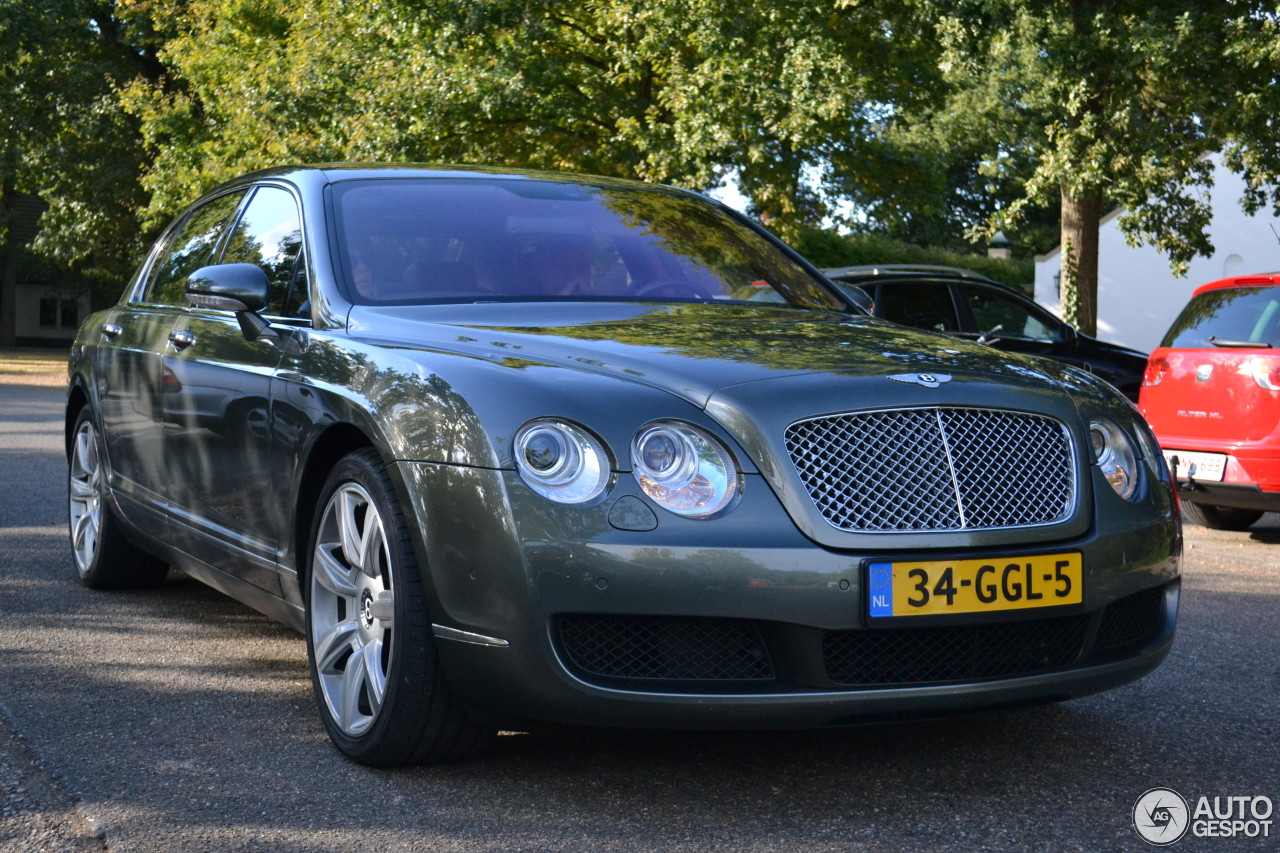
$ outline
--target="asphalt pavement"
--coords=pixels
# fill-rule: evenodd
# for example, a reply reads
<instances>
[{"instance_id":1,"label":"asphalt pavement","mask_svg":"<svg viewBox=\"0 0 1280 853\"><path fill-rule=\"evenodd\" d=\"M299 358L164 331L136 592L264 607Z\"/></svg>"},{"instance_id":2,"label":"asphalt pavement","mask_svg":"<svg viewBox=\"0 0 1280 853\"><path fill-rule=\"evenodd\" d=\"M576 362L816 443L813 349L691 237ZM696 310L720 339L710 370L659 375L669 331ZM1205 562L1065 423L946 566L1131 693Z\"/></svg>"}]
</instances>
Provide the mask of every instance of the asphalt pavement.
<instances>
[{"instance_id":1,"label":"asphalt pavement","mask_svg":"<svg viewBox=\"0 0 1280 853\"><path fill-rule=\"evenodd\" d=\"M174 574L160 589L138 593L94 593L76 583L67 542L60 388L0 383L0 788L0 851L346 851L753 851L1147 850L1132 826L1135 801L1150 788L1169 787L1195 805L1200 797L1265 796L1280 806L1280 516L1269 515L1248 533L1222 533L1189 526L1179 633L1169 660L1151 676L1112 692L1071 702L943 720L824 731L708 733L546 727L504 734L488 758L452 767L379 772L348 763L329 745L313 708L302 637L182 575ZM1280 815L1274 815L1271 838L1184 838L1171 850L1280 850Z\"/></svg>"}]
</instances>

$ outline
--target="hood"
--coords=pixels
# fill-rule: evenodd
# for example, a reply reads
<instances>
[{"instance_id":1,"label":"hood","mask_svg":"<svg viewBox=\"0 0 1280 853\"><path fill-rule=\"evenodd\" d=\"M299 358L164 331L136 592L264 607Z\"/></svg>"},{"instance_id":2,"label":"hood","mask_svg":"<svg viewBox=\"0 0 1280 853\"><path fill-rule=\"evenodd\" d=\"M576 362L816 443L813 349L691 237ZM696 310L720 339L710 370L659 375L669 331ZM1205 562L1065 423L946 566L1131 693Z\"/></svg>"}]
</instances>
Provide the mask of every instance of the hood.
<instances>
[{"instance_id":1,"label":"hood","mask_svg":"<svg viewBox=\"0 0 1280 853\"><path fill-rule=\"evenodd\" d=\"M1123 356L1142 361L1144 365L1149 355L1138 350L1122 345L1102 340L1098 338L1078 333L1079 341L1086 342L1089 347L1095 351Z\"/></svg>"},{"instance_id":2,"label":"hood","mask_svg":"<svg viewBox=\"0 0 1280 853\"><path fill-rule=\"evenodd\" d=\"M696 406L741 448L744 471L756 471L765 479L802 533L829 548L854 549L885 548L884 534L841 531L824 520L808 494L784 444L787 426L809 417L854 410L921 408L944 406L1027 411L1055 417L1071 430L1078 470L1087 471L1077 398L1100 394L1092 379L1057 363L1024 357L866 317L739 305L540 302L352 309L349 334L372 345L457 354L515 368L551 365L638 384L675 395ZM637 397L589 382L591 399L577 402L595 413L582 419L612 446L625 449L638 426L657 409L624 416ZM1046 530L1030 527L1023 529L894 533L895 546L918 549L996 547L1045 541ZM1083 533L1092 512L1086 488L1071 520L1054 526L1051 536L1067 537ZM493 442L499 465L511 431L526 414L522 409ZM481 420L488 425L513 417L499 398L500 412L488 412ZM543 396L581 393L561 378Z\"/></svg>"},{"instance_id":3,"label":"hood","mask_svg":"<svg viewBox=\"0 0 1280 853\"><path fill-rule=\"evenodd\" d=\"M498 361L514 360L571 367L661 388L703 408L719 389L793 376L820 374L847 379L935 373L1043 390L1061 380L1057 371L1043 364L951 338L902 327L876 319L820 312L733 305L679 304L504 302L492 303L352 308L348 325L350 335L374 343L447 351Z\"/></svg>"}]
</instances>

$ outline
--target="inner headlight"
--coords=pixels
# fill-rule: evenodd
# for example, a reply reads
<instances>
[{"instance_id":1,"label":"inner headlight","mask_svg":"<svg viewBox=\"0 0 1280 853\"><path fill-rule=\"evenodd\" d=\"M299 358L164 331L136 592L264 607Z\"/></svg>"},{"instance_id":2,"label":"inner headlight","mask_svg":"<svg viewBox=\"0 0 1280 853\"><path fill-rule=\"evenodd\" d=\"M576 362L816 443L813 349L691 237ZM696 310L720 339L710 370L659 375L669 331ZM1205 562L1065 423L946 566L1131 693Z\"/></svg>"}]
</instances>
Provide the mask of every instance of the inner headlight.
<instances>
[{"instance_id":1,"label":"inner headlight","mask_svg":"<svg viewBox=\"0 0 1280 853\"><path fill-rule=\"evenodd\" d=\"M708 518L721 512L731 505L740 492L739 472L731 454L718 440L693 425L676 421L661 421L644 426L633 439L631 450L633 472L642 490L661 507L679 515L691 518Z\"/></svg>"},{"instance_id":2,"label":"inner headlight","mask_svg":"<svg viewBox=\"0 0 1280 853\"><path fill-rule=\"evenodd\" d=\"M1130 499L1135 495L1138 483L1136 457L1133 445L1125 433L1117 425L1106 419L1093 419L1090 424L1090 438L1094 456L1105 477L1117 494L1126 499Z\"/></svg>"},{"instance_id":3,"label":"inner headlight","mask_svg":"<svg viewBox=\"0 0 1280 853\"><path fill-rule=\"evenodd\" d=\"M600 442L583 429L565 421L543 419L528 422L517 432L514 442L514 456L518 472L526 484L537 493L555 502L566 504L579 504L588 502L600 495L608 484L610 469L609 459Z\"/></svg>"}]
</instances>

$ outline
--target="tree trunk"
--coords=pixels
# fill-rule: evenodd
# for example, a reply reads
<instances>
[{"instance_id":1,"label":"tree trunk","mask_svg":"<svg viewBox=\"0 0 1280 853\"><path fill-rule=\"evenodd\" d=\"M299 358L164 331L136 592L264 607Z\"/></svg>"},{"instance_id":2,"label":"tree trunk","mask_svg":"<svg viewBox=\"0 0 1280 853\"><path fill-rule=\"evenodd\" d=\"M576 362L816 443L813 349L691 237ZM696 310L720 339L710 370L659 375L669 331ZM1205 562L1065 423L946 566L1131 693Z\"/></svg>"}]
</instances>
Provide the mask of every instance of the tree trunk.
<instances>
[{"instance_id":1,"label":"tree trunk","mask_svg":"<svg viewBox=\"0 0 1280 853\"><path fill-rule=\"evenodd\" d=\"M13 174L6 169L0 177L0 349L12 349L16 344L16 299L18 246L13 238L13 229L17 197Z\"/></svg>"},{"instance_id":2,"label":"tree trunk","mask_svg":"<svg viewBox=\"0 0 1280 853\"><path fill-rule=\"evenodd\" d=\"M1096 335L1098 302L1098 238L1103 202L1100 194L1074 196L1064 187L1061 193L1061 231L1062 245L1060 277L1063 319L1071 323L1081 332L1088 335Z\"/></svg>"}]
</instances>

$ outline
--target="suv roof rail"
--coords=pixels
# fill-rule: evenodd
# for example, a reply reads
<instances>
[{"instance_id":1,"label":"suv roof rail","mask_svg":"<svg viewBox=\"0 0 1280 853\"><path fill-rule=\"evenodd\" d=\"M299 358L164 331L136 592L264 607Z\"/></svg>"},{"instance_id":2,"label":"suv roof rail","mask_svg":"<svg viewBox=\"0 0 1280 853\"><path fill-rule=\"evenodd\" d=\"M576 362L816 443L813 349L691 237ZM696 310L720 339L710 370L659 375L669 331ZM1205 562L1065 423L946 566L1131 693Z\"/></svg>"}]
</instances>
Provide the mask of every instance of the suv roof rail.
<instances>
[{"instance_id":1,"label":"suv roof rail","mask_svg":"<svg viewBox=\"0 0 1280 853\"><path fill-rule=\"evenodd\" d=\"M984 275L968 269L938 265L896 264L880 264L876 265L860 265L828 269L823 272L830 278L842 277L849 275L874 276L886 274L919 272L932 273L944 273L958 277L989 282L993 280Z\"/></svg>"}]
</instances>

